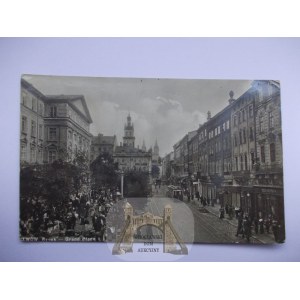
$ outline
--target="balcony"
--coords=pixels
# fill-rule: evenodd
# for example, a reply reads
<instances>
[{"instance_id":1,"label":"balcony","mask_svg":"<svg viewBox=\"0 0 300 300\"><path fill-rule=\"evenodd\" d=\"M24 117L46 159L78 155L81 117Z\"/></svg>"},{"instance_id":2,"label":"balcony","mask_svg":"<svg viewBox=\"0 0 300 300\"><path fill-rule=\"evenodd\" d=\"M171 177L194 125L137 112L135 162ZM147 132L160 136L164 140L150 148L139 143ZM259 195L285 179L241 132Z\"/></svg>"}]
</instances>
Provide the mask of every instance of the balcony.
<instances>
[{"instance_id":1,"label":"balcony","mask_svg":"<svg viewBox=\"0 0 300 300\"><path fill-rule=\"evenodd\" d=\"M266 174L279 173L283 173L283 167L281 163L271 163L269 164L257 164L255 170L255 174L259 175L260 174Z\"/></svg>"}]
</instances>

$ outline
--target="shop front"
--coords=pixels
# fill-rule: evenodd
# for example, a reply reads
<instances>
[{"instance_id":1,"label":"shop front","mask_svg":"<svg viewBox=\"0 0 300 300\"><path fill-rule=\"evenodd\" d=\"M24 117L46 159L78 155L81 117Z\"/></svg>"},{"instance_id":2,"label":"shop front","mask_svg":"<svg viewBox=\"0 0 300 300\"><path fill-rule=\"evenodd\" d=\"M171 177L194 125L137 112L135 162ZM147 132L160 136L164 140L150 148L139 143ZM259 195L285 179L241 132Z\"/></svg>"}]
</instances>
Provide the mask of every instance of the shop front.
<instances>
[{"instance_id":1,"label":"shop front","mask_svg":"<svg viewBox=\"0 0 300 300\"><path fill-rule=\"evenodd\" d=\"M270 216L275 219L279 221L284 221L284 204L283 186L260 186L258 185L253 187L254 192L255 196L256 211L259 217L264 219Z\"/></svg>"}]
</instances>

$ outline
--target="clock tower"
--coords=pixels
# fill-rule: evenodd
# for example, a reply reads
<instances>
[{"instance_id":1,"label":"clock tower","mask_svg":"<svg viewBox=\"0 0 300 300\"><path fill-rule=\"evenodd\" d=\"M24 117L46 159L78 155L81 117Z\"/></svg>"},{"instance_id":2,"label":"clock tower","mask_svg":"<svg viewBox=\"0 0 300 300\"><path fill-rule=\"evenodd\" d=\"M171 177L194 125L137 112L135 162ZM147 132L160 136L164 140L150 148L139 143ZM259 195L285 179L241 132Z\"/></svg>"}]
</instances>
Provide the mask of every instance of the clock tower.
<instances>
[{"instance_id":1,"label":"clock tower","mask_svg":"<svg viewBox=\"0 0 300 300\"><path fill-rule=\"evenodd\" d=\"M132 122L131 121L131 117L129 113L127 117L127 122L124 127L124 134L123 141L123 145L126 146L134 148L135 144L134 130L134 126Z\"/></svg>"}]
</instances>

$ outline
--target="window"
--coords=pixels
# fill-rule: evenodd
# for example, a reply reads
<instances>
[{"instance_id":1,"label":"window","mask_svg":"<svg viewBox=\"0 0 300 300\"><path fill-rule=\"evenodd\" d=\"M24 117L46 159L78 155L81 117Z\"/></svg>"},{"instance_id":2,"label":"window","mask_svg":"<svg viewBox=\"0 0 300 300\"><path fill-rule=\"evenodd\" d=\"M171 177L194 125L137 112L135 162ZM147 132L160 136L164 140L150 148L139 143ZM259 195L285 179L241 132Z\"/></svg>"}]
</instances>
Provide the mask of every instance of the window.
<instances>
[{"instance_id":1,"label":"window","mask_svg":"<svg viewBox=\"0 0 300 300\"><path fill-rule=\"evenodd\" d=\"M235 161L236 171L238 171L238 157L235 157Z\"/></svg>"},{"instance_id":2,"label":"window","mask_svg":"<svg viewBox=\"0 0 300 300\"><path fill-rule=\"evenodd\" d=\"M32 110L36 112L37 110L37 99L33 97L32 98Z\"/></svg>"},{"instance_id":3,"label":"window","mask_svg":"<svg viewBox=\"0 0 300 300\"><path fill-rule=\"evenodd\" d=\"M245 110L243 110L242 113L242 118L244 122L246 119L245 114Z\"/></svg>"},{"instance_id":4,"label":"window","mask_svg":"<svg viewBox=\"0 0 300 300\"><path fill-rule=\"evenodd\" d=\"M57 133L57 129L55 128L49 128L49 139L51 140L55 140L56 138Z\"/></svg>"},{"instance_id":5,"label":"window","mask_svg":"<svg viewBox=\"0 0 300 300\"><path fill-rule=\"evenodd\" d=\"M238 116L234 115L234 121L233 122L235 127L237 124L237 117Z\"/></svg>"},{"instance_id":6,"label":"window","mask_svg":"<svg viewBox=\"0 0 300 300\"><path fill-rule=\"evenodd\" d=\"M246 153L244 157L245 165L245 170L249 169L248 168L247 155Z\"/></svg>"},{"instance_id":7,"label":"window","mask_svg":"<svg viewBox=\"0 0 300 300\"><path fill-rule=\"evenodd\" d=\"M39 103L38 108L39 106L38 111L38 113L43 116L44 115L43 110L43 104L41 103Z\"/></svg>"},{"instance_id":8,"label":"window","mask_svg":"<svg viewBox=\"0 0 300 300\"><path fill-rule=\"evenodd\" d=\"M249 117L253 117L253 105L250 105L249 108Z\"/></svg>"},{"instance_id":9,"label":"window","mask_svg":"<svg viewBox=\"0 0 300 300\"><path fill-rule=\"evenodd\" d=\"M234 138L234 145L236 148L238 144L237 141L237 136L235 133Z\"/></svg>"},{"instance_id":10,"label":"window","mask_svg":"<svg viewBox=\"0 0 300 300\"><path fill-rule=\"evenodd\" d=\"M238 122L240 125L241 121L241 112L239 112L238 117Z\"/></svg>"},{"instance_id":11,"label":"window","mask_svg":"<svg viewBox=\"0 0 300 300\"><path fill-rule=\"evenodd\" d=\"M49 150L48 153L48 161L49 163L53 163L56 159L56 150Z\"/></svg>"},{"instance_id":12,"label":"window","mask_svg":"<svg viewBox=\"0 0 300 300\"><path fill-rule=\"evenodd\" d=\"M239 131L239 136L240 144L244 143L243 142L242 137L242 130Z\"/></svg>"},{"instance_id":13,"label":"window","mask_svg":"<svg viewBox=\"0 0 300 300\"><path fill-rule=\"evenodd\" d=\"M251 165L253 166L255 163L255 159L254 152L251 152L250 156L251 154Z\"/></svg>"},{"instance_id":14,"label":"window","mask_svg":"<svg viewBox=\"0 0 300 300\"><path fill-rule=\"evenodd\" d=\"M27 106L27 96L26 92L22 92L22 102L24 106Z\"/></svg>"},{"instance_id":15,"label":"window","mask_svg":"<svg viewBox=\"0 0 300 300\"><path fill-rule=\"evenodd\" d=\"M31 136L36 137L36 122L35 121L31 121Z\"/></svg>"},{"instance_id":16,"label":"window","mask_svg":"<svg viewBox=\"0 0 300 300\"><path fill-rule=\"evenodd\" d=\"M31 123L31 136L36 137L36 122L32 120Z\"/></svg>"},{"instance_id":17,"label":"window","mask_svg":"<svg viewBox=\"0 0 300 300\"><path fill-rule=\"evenodd\" d=\"M268 115L269 123L269 127L270 129L274 127L274 119L273 112L269 112Z\"/></svg>"},{"instance_id":18,"label":"window","mask_svg":"<svg viewBox=\"0 0 300 300\"><path fill-rule=\"evenodd\" d=\"M55 106L51 106L50 109L50 117L56 117L57 115L57 107Z\"/></svg>"},{"instance_id":19,"label":"window","mask_svg":"<svg viewBox=\"0 0 300 300\"><path fill-rule=\"evenodd\" d=\"M223 131L227 130L226 129L226 123L223 123Z\"/></svg>"},{"instance_id":20,"label":"window","mask_svg":"<svg viewBox=\"0 0 300 300\"><path fill-rule=\"evenodd\" d=\"M26 146L27 145L23 144L21 146L21 161L25 161L26 159Z\"/></svg>"},{"instance_id":21,"label":"window","mask_svg":"<svg viewBox=\"0 0 300 300\"><path fill-rule=\"evenodd\" d=\"M243 172L243 166L244 168L243 163L243 156L241 155L240 157L241 169Z\"/></svg>"},{"instance_id":22,"label":"window","mask_svg":"<svg viewBox=\"0 0 300 300\"><path fill-rule=\"evenodd\" d=\"M27 133L27 117L23 116L22 117L22 131L23 133Z\"/></svg>"},{"instance_id":23,"label":"window","mask_svg":"<svg viewBox=\"0 0 300 300\"><path fill-rule=\"evenodd\" d=\"M275 145L276 144L272 143L270 145L270 158L271 162L275 162L276 160Z\"/></svg>"},{"instance_id":24,"label":"window","mask_svg":"<svg viewBox=\"0 0 300 300\"><path fill-rule=\"evenodd\" d=\"M243 131L243 138L245 144L246 142L246 128L244 128Z\"/></svg>"},{"instance_id":25,"label":"window","mask_svg":"<svg viewBox=\"0 0 300 300\"><path fill-rule=\"evenodd\" d=\"M37 162L36 161L36 153L35 148L32 147L30 150L30 159L31 163Z\"/></svg>"},{"instance_id":26,"label":"window","mask_svg":"<svg viewBox=\"0 0 300 300\"><path fill-rule=\"evenodd\" d=\"M39 139L43 139L43 126L41 123L39 126Z\"/></svg>"},{"instance_id":27,"label":"window","mask_svg":"<svg viewBox=\"0 0 300 300\"><path fill-rule=\"evenodd\" d=\"M265 147L263 146L261 146L261 162L264 163L265 163Z\"/></svg>"},{"instance_id":28,"label":"window","mask_svg":"<svg viewBox=\"0 0 300 300\"><path fill-rule=\"evenodd\" d=\"M250 141L253 141L254 137L253 131L253 127L250 127L249 130L249 137Z\"/></svg>"},{"instance_id":29,"label":"window","mask_svg":"<svg viewBox=\"0 0 300 300\"><path fill-rule=\"evenodd\" d=\"M263 131L263 117L262 113L259 117L259 133L262 133Z\"/></svg>"},{"instance_id":30,"label":"window","mask_svg":"<svg viewBox=\"0 0 300 300\"><path fill-rule=\"evenodd\" d=\"M214 136L217 136L218 132L218 128L215 128L215 131Z\"/></svg>"},{"instance_id":31,"label":"window","mask_svg":"<svg viewBox=\"0 0 300 300\"><path fill-rule=\"evenodd\" d=\"M226 125L226 129L229 129L230 127L230 122L231 121L227 120Z\"/></svg>"}]
</instances>

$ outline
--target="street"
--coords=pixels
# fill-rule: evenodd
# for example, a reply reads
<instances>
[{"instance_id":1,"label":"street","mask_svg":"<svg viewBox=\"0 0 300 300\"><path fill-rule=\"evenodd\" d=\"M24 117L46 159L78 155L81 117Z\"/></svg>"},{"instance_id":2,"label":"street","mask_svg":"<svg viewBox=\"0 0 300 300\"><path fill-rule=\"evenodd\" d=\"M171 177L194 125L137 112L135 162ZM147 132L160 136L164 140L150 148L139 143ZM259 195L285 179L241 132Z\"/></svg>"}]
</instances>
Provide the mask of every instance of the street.
<instances>
[{"instance_id":1,"label":"street","mask_svg":"<svg viewBox=\"0 0 300 300\"><path fill-rule=\"evenodd\" d=\"M184 202L177 199L166 197L167 186L162 186L158 189L153 188L153 197L145 198L131 198L127 200L133 206L135 216L147 212L149 212L156 216L163 216L164 209L165 205L170 204L173 210L172 223L183 242L188 243L247 243L247 241L240 236L236 238L236 227L225 220L221 220L207 209L206 212L199 211L199 206L193 202ZM159 229L152 226L145 226L141 228L140 234L162 235ZM259 243L261 242L250 237L250 243ZM153 240L156 242L163 241L161 240Z\"/></svg>"}]
</instances>

